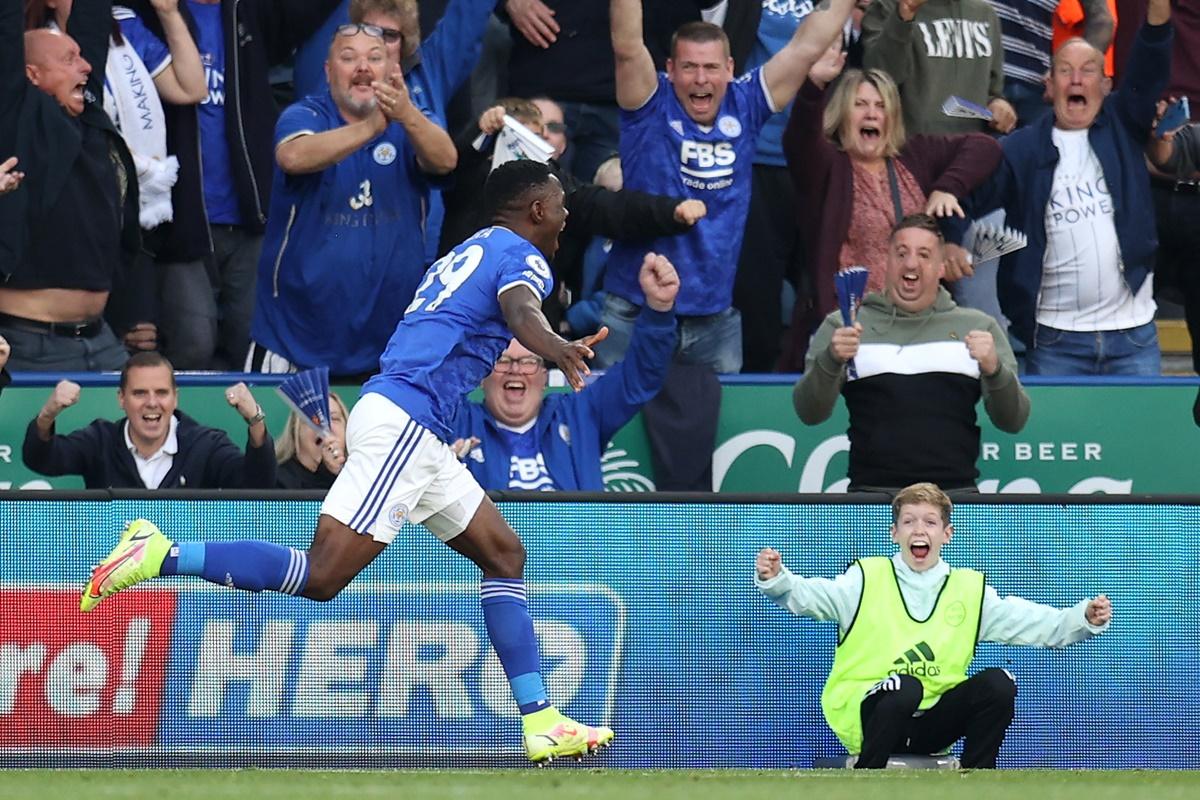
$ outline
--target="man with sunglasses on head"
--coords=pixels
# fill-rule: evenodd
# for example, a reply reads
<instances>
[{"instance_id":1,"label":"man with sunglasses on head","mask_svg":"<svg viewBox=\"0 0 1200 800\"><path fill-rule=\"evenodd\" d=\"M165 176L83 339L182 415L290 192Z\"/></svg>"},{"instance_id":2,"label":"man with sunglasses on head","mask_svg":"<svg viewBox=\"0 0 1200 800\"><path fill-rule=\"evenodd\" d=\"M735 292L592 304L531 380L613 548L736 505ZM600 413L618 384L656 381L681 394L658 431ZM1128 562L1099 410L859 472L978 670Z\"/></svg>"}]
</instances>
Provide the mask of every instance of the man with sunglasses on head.
<instances>
[{"instance_id":1,"label":"man with sunglasses on head","mask_svg":"<svg viewBox=\"0 0 1200 800\"><path fill-rule=\"evenodd\" d=\"M646 253L638 277L647 302L640 311L626 357L580 392L546 394L547 370L544 360L513 339L482 383L485 401L464 403L455 419L453 449L485 490L604 491L601 461L607 443L661 388L671 360L675 337L675 300L680 282L672 263L662 255Z\"/></svg>"},{"instance_id":2,"label":"man with sunglasses on head","mask_svg":"<svg viewBox=\"0 0 1200 800\"><path fill-rule=\"evenodd\" d=\"M422 225L427 184L453 170L457 157L452 139L413 104L398 67L388 55L382 28L371 24L348 23L336 29L327 59L328 88L287 108L276 127L276 174L267 233L259 266L259 281L247 371L276 372L327 365L333 375L346 379L372 372L401 314L404 302L411 298L423 274Z\"/></svg>"},{"instance_id":3,"label":"man with sunglasses on head","mask_svg":"<svg viewBox=\"0 0 1200 800\"><path fill-rule=\"evenodd\" d=\"M430 35L422 41L418 0L344 0L319 32L297 50L293 75L297 98L320 92L326 85L323 70L326 43L336 25L348 22L374 24L382 29L389 56L401 66L413 103L442 128L448 128L447 111L451 98L470 76L480 55L485 29L498 0L451 0ZM430 192L425 224L425 261L431 263L442 254L438 249L443 213L440 193L435 186Z\"/></svg>"}]
</instances>

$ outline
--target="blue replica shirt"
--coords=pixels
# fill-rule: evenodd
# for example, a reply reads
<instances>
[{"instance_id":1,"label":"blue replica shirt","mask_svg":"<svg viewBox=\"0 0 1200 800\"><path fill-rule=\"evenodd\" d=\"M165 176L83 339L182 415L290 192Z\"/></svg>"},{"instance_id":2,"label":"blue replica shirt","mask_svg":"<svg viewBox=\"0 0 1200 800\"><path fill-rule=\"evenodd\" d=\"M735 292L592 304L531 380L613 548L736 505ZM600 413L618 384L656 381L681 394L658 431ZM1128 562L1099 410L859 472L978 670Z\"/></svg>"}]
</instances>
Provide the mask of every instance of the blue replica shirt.
<instances>
[{"instance_id":1,"label":"blue replica shirt","mask_svg":"<svg viewBox=\"0 0 1200 800\"><path fill-rule=\"evenodd\" d=\"M113 17L119 21L122 36L142 60L151 77L156 77L171 64L171 54L165 43L150 31L135 13L125 7L113 7Z\"/></svg>"},{"instance_id":2,"label":"blue replica shirt","mask_svg":"<svg viewBox=\"0 0 1200 800\"><path fill-rule=\"evenodd\" d=\"M788 43L803 20L814 8L814 0L761 0L762 10L755 43L743 69L747 72L761 67ZM783 111L771 116L764 125L758 139L754 163L783 167L787 166L782 146L782 137L791 109L791 102Z\"/></svg>"},{"instance_id":3,"label":"blue replica shirt","mask_svg":"<svg viewBox=\"0 0 1200 800\"><path fill-rule=\"evenodd\" d=\"M383 394L445 442L451 441L452 422L466 395L487 376L512 337L502 314L499 298L501 292L520 285L528 286L543 301L553 290L552 271L542 254L528 241L504 227L489 227L476 233L431 266L380 359L380 373L366 382L362 391Z\"/></svg>"},{"instance_id":4,"label":"blue replica shirt","mask_svg":"<svg viewBox=\"0 0 1200 800\"><path fill-rule=\"evenodd\" d=\"M637 276L645 253L650 250L667 256L680 272L681 286L675 309L680 316L715 314L724 310L732 304L732 289L749 205L752 164L759 131L773 109L759 68L730 83L713 127L700 126L686 114L665 74L660 74L656 91L640 109L622 111L620 152L626 189L703 200L707 207L707 216L685 234L647 241L615 243L609 259L604 288L639 306L645 304Z\"/></svg>"},{"instance_id":5,"label":"blue replica shirt","mask_svg":"<svg viewBox=\"0 0 1200 800\"><path fill-rule=\"evenodd\" d=\"M275 168L270 210L260 261L251 334L254 340L302 367L328 366L335 376L373 372L381 354L425 270L421 244L422 201L426 188L407 135L399 124L390 124L382 134L336 164L317 174L289 175ZM303 134L327 132L346 125L328 90L287 107L276 124L275 146Z\"/></svg>"},{"instance_id":6,"label":"blue replica shirt","mask_svg":"<svg viewBox=\"0 0 1200 800\"><path fill-rule=\"evenodd\" d=\"M197 25L196 42L204 68L209 90L208 97L198 105L204 198L209 222L219 224L241 224L243 220L238 202L236 186L231 166L225 120L225 46L220 4L210 4L188 0L188 5Z\"/></svg>"},{"instance_id":7,"label":"blue replica shirt","mask_svg":"<svg viewBox=\"0 0 1200 800\"><path fill-rule=\"evenodd\" d=\"M431 34L419 45L419 62L407 69L405 79L413 104L439 127L447 128L446 109L450 98L470 75L481 54L483 33L497 0L451 0ZM320 28L295 51L293 81L297 97L318 93L327 87L324 66L332 39L338 25L349 22L349 1L344 0ZM431 263L441 254L437 252L444 214L441 192L434 188L430 193L425 229L425 263Z\"/></svg>"},{"instance_id":8,"label":"blue replica shirt","mask_svg":"<svg viewBox=\"0 0 1200 800\"><path fill-rule=\"evenodd\" d=\"M540 448L538 427L534 424L523 432L500 428L500 437L505 440L510 456L507 488L511 490L544 491L552 491L557 489L548 471L545 458Z\"/></svg>"}]
</instances>

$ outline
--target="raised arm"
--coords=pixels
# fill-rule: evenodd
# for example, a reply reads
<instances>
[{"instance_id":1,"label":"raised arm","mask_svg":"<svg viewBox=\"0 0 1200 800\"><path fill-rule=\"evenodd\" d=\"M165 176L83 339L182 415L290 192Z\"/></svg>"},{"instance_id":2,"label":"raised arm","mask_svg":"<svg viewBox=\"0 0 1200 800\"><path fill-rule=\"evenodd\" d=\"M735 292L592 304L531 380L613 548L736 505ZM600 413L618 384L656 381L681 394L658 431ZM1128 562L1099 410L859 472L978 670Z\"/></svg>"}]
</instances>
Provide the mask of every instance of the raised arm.
<instances>
[{"instance_id":1,"label":"raised arm","mask_svg":"<svg viewBox=\"0 0 1200 800\"><path fill-rule=\"evenodd\" d=\"M998 323L990 319L986 330L972 330L966 336L966 344L971 357L981 364L981 386L986 413L997 428L1008 433L1018 433L1027 422L1031 408L1031 401L1019 380L1017 363L1007 337Z\"/></svg>"},{"instance_id":2,"label":"raised arm","mask_svg":"<svg viewBox=\"0 0 1200 800\"><path fill-rule=\"evenodd\" d=\"M980 640L1017 645L1029 645L1052 648L1059 648L1087 639L1107 629L1111 615L1111 606L1104 594L1089 600L1083 600L1069 608L1059 609L1014 596L1000 597L992 587L986 587L980 622Z\"/></svg>"},{"instance_id":3,"label":"raised arm","mask_svg":"<svg viewBox=\"0 0 1200 800\"><path fill-rule=\"evenodd\" d=\"M12 119L16 107L29 87L25 74L23 30L24 18L22 8L24 4L11 0L0 3L0 118ZM10 129L0 134L0 140L8 149L0 157L11 155L15 147L15 126L4 126Z\"/></svg>"},{"instance_id":4,"label":"raised arm","mask_svg":"<svg viewBox=\"0 0 1200 800\"><path fill-rule=\"evenodd\" d=\"M112 28L112 0L94 0L90 2L83 2L73 5L67 23L67 32L76 42L84 59L93 67L87 82L87 89L98 106L102 103L105 74L104 66L106 62Z\"/></svg>"},{"instance_id":5,"label":"raised arm","mask_svg":"<svg viewBox=\"0 0 1200 800\"><path fill-rule=\"evenodd\" d=\"M629 110L640 108L651 97L657 86L657 76L653 60L643 40L643 12L641 0L610 0L610 25L615 61L615 74L617 101L621 108Z\"/></svg>"},{"instance_id":6,"label":"raised arm","mask_svg":"<svg viewBox=\"0 0 1200 800\"><path fill-rule=\"evenodd\" d=\"M178 7L179 0L151 0L162 27L165 41L171 56L171 64L154 78L155 87L163 100L176 105L197 104L206 98L208 91L204 68L200 58L196 44Z\"/></svg>"},{"instance_id":7,"label":"raised arm","mask_svg":"<svg viewBox=\"0 0 1200 800\"><path fill-rule=\"evenodd\" d=\"M815 333L807 355L804 374L793 389L793 406L798 416L805 425L816 425L829 419L847 377L846 363L856 353L861 337L861 329L840 327L840 323L827 318Z\"/></svg>"},{"instance_id":8,"label":"raised arm","mask_svg":"<svg viewBox=\"0 0 1200 800\"><path fill-rule=\"evenodd\" d=\"M836 37L840 36L846 21L855 5L855 0L822 0L804 20L787 44L764 65L764 77L774 108L783 109L794 97L807 77L810 68L824 54Z\"/></svg>"},{"instance_id":9,"label":"raised arm","mask_svg":"<svg viewBox=\"0 0 1200 800\"><path fill-rule=\"evenodd\" d=\"M1155 119L1158 101L1165 91L1169 80L1172 54L1173 28L1169 25L1171 13L1170 0L1150 0L1144 25L1139 29L1122 75L1121 85L1116 92L1118 112L1137 137L1148 136Z\"/></svg>"},{"instance_id":10,"label":"raised arm","mask_svg":"<svg viewBox=\"0 0 1200 800\"><path fill-rule=\"evenodd\" d=\"M1084 28L1083 37L1101 52L1105 52L1111 44L1115 28L1114 21L1109 11L1107 0L1081 0L1080 4L1084 15Z\"/></svg>"},{"instance_id":11,"label":"raised arm","mask_svg":"<svg viewBox=\"0 0 1200 800\"><path fill-rule=\"evenodd\" d=\"M1171 11L1170 0L1149 0L1147 11L1147 17L1146 21L1151 25L1162 25L1168 22L1171 16Z\"/></svg>"},{"instance_id":12,"label":"raised arm","mask_svg":"<svg viewBox=\"0 0 1200 800\"><path fill-rule=\"evenodd\" d=\"M873 0L862 20L863 66L867 69L877 68L886 71L900 87L909 79L912 69L912 56L911 52L915 15L926 0L905 0L899 3L895 0Z\"/></svg>"},{"instance_id":13,"label":"raised arm","mask_svg":"<svg viewBox=\"0 0 1200 800\"><path fill-rule=\"evenodd\" d=\"M834 579L800 577L790 572L782 562L781 554L772 547L759 551L755 561L755 584L759 590L778 605L794 614L822 621L837 621L843 632L847 629L856 612L863 588L862 569L855 563L846 572Z\"/></svg>"},{"instance_id":14,"label":"raised arm","mask_svg":"<svg viewBox=\"0 0 1200 800\"><path fill-rule=\"evenodd\" d=\"M670 366L674 349L676 324L673 307L681 284L675 268L665 256L647 252L639 272L639 282L646 301L636 321L626 357L606 371L580 398L591 404L601 443L606 442L661 390Z\"/></svg>"},{"instance_id":15,"label":"raised arm","mask_svg":"<svg viewBox=\"0 0 1200 800\"><path fill-rule=\"evenodd\" d=\"M317 173L339 162L377 136L386 128L387 119L378 111L365 120L348 124L332 130L315 133L300 133L279 143L275 151L276 162L284 173L294 175Z\"/></svg>"}]
</instances>

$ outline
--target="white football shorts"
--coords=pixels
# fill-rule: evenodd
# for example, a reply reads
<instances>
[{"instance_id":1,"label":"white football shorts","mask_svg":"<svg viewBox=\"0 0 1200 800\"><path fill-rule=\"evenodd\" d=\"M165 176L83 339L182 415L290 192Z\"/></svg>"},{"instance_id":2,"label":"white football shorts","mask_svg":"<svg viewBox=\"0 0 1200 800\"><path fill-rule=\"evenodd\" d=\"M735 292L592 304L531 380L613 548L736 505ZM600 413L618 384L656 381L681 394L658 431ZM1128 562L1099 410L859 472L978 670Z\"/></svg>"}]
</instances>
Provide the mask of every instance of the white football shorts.
<instances>
[{"instance_id":1,"label":"white football shorts","mask_svg":"<svg viewBox=\"0 0 1200 800\"><path fill-rule=\"evenodd\" d=\"M484 491L449 446L409 416L407 412L379 393L365 393L354 405L347 424L347 459L320 510L356 531L384 544L390 543L406 519L424 526L442 541L449 541L464 530L483 501Z\"/></svg>"}]
</instances>

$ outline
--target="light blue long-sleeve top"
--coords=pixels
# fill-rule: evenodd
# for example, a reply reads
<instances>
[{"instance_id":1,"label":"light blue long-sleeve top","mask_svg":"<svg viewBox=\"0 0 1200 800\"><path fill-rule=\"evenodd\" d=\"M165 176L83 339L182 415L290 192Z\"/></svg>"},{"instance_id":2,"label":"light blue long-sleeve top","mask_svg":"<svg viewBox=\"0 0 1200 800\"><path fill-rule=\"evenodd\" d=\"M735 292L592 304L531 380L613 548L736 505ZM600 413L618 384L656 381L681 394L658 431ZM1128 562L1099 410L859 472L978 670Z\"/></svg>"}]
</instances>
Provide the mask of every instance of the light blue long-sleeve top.
<instances>
[{"instance_id":1,"label":"light blue long-sleeve top","mask_svg":"<svg viewBox=\"0 0 1200 800\"><path fill-rule=\"evenodd\" d=\"M1110 623L1095 627L1086 620L1086 610L1089 600L1085 599L1066 609L1059 609L1014 596L1000 597L994 588L985 585L979 636L981 641L1060 648L1086 639L1105 631ZM842 636L853 621L863 589L863 573L856 564L834 579L799 577L783 566L779 574L763 582L755 575L755 584L767 597L794 614L822 621L837 621ZM913 571L897 553L892 559L903 598L914 619L926 619L932 611L942 587L950 572L950 566L943 560L924 572Z\"/></svg>"}]
</instances>

